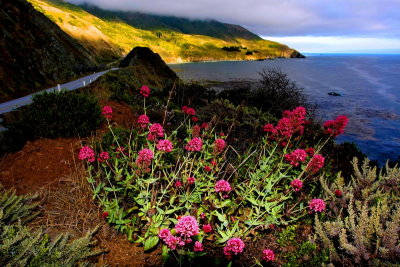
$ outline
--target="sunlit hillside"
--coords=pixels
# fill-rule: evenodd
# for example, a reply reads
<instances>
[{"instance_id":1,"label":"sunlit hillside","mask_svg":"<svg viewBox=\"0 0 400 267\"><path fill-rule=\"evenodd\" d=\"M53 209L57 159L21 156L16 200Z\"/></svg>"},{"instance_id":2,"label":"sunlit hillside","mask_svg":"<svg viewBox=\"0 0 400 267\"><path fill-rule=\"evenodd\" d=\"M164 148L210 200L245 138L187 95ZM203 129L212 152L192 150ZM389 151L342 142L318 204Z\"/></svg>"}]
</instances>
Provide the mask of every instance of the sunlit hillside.
<instances>
[{"instance_id":1,"label":"sunlit hillside","mask_svg":"<svg viewBox=\"0 0 400 267\"><path fill-rule=\"evenodd\" d=\"M87 12L80 7L58 0L27 0L33 4L35 8L43 13L61 27L64 31L77 40L85 47L92 52L97 55L99 61L106 62L110 62L123 56L129 52L134 46L144 46L149 47L156 52L167 62L182 62L197 61L220 60L249 60L262 59L276 57L290 57L296 54L296 51L286 46L275 42L264 40L248 40L239 38L231 41L225 41L225 40L203 35L184 34L176 31L166 29L158 30L143 30L132 26L120 19L102 19Z\"/></svg>"}]
</instances>

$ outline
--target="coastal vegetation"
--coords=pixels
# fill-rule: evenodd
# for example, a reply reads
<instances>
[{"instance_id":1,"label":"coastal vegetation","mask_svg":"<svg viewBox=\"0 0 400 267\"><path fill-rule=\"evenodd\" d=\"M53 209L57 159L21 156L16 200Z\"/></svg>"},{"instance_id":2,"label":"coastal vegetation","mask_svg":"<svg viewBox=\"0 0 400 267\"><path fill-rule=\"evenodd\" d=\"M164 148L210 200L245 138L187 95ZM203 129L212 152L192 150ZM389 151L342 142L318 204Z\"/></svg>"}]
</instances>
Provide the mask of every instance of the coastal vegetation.
<instances>
[{"instance_id":1,"label":"coastal vegetation","mask_svg":"<svg viewBox=\"0 0 400 267\"><path fill-rule=\"evenodd\" d=\"M81 190L92 196L99 209L97 216L99 224L107 223L129 242L159 259L149 264L186 265L200 265L205 263L217 266L305 266L338 265L355 266L371 263L384 266L394 266L399 260L399 209L398 204L399 166L375 168L350 145L336 145L333 140L345 131L348 121L343 115L320 124L312 111L313 106L307 103L299 87L278 70L268 69L261 74L259 87L237 94L233 91L216 92L200 85L183 83L174 75L169 76L157 60L155 65L130 66L107 73L89 86L77 92L57 92L44 94L34 99L32 106L20 111L22 119L28 111L49 131L60 120L52 116L53 107L50 103L60 100L66 111L64 121L79 121L79 117L87 116L84 132L76 132L77 128L71 124L58 132L79 137L78 146L73 151L77 162L75 168L81 178ZM76 259L80 261L99 252L89 248L91 233L86 238L85 253ZM34 138L57 137L42 130ZM136 49L135 53L150 53L142 49ZM28 233L34 233L33 229L23 226ZM358 155L351 163L347 161ZM52 254L51 248L45 253ZM5 243L3 236L0 245Z\"/></svg>"}]
</instances>

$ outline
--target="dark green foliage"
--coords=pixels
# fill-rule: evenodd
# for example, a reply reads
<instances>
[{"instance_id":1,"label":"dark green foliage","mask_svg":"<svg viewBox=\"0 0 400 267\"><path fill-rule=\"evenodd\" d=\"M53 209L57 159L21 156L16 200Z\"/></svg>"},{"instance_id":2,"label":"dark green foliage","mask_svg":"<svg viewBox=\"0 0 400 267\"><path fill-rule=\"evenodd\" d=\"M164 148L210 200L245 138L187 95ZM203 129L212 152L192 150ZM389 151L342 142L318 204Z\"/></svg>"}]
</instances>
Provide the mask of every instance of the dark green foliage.
<instances>
[{"instance_id":1,"label":"dark green foliage","mask_svg":"<svg viewBox=\"0 0 400 267\"><path fill-rule=\"evenodd\" d=\"M112 128L111 131L108 131L103 135L101 144L103 148L106 148L114 146L114 147L120 145L122 146L128 143L129 143L130 138L131 134L130 135L130 130L122 127L115 127L117 128Z\"/></svg>"},{"instance_id":2,"label":"dark green foliage","mask_svg":"<svg viewBox=\"0 0 400 267\"><path fill-rule=\"evenodd\" d=\"M98 228L89 232L84 236L69 243L69 236L66 234L59 235L55 240L50 240L48 236L40 229L33 231L23 224L36 216L35 210L38 204L33 202L36 197L28 196L16 196L14 191L6 191L0 187L0 266L78 266L88 266L88 262L82 261L89 257L97 255L102 252L92 250L93 242L92 237Z\"/></svg>"},{"instance_id":3,"label":"dark green foliage","mask_svg":"<svg viewBox=\"0 0 400 267\"><path fill-rule=\"evenodd\" d=\"M12 123L7 127L11 133L19 135L26 140L44 137L45 138L70 137L79 136L87 136L99 126L102 120L100 108L95 98L73 92L62 91L60 92L45 93L33 96L33 102L21 111L21 115L20 119Z\"/></svg>"},{"instance_id":4,"label":"dark green foliage","mask_svg":"<svg viewBox=\"0 0 400 267\"><path fill-rule=\"evenodd\" d=\"M229 52L241 52L241 47L235 46L225 47L225 46L221 48L223 50Z\"/></svg>"}]
</instances>

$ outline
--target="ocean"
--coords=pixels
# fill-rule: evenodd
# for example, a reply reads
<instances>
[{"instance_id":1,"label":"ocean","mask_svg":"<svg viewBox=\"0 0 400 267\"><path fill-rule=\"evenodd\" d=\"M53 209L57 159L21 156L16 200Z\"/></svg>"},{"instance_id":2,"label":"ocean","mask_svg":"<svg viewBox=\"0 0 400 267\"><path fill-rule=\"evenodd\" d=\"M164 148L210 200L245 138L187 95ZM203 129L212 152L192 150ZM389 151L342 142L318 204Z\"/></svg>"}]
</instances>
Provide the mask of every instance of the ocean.
<instances>
[{"instance_id":1,"label":"ocean","mask_svg":"<svg viewBox=\"0 0 400 267\"><path fill-rule=\"evenodd\" d=\"M338 143L347 141L355 143L372 160L376 160L382 164L389 160L399 160L400 152L400 55L370 55L348 54L306 54L306 59L278 59L262 61L233 61L173 64L169 65L178 75L182 79L186 81L197 81L204 82L208 81L229 82L241 81L246 82L257 82L260 77L259 73L265 68L278 68L283 72L287 74L289 79L295 82L298 86L303 88L309 102L318 104L318 116L324 120L333 119L340 115L345 115L349 117L349 125L346 129L345 133L336 139ZM342 96L332 96L327 94L331 92L337 92Z\"/></svg>"}]
</instances>

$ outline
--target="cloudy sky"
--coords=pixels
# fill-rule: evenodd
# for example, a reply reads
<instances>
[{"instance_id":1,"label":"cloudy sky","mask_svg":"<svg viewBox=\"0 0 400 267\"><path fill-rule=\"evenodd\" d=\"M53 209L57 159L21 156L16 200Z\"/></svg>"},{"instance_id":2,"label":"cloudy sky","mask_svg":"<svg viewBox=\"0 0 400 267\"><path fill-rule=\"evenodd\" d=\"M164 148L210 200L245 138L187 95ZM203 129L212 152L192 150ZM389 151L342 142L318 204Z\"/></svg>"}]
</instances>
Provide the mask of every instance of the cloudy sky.
<instances>
[{"instance_id":1,"label":"cloudy sky","mask_svg":"<svg viewBox=\"0 0 400 267\"><path fill-rule=\"evenodd\" d=\"M320 53L325 52L400 53L400 0L239 0L109 0L66 0L75 4L86 2L108 9L127 10L139 11L156 14L171 15L199 19L215 19L223 22L241 25L265 38L282 42L305 53L310 52Z\"/></svg>"}]
</instances>

